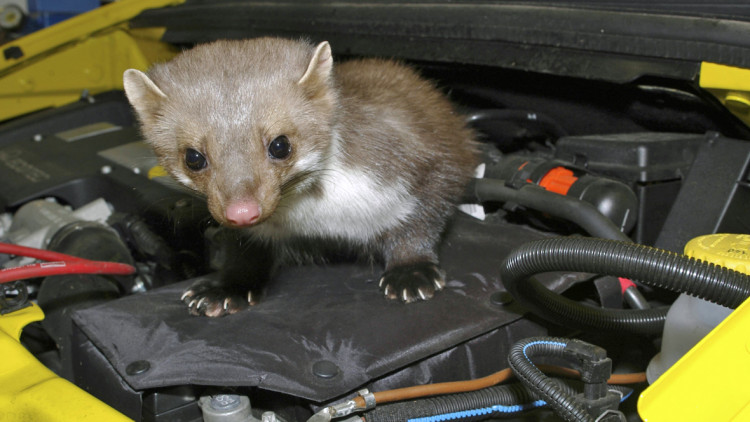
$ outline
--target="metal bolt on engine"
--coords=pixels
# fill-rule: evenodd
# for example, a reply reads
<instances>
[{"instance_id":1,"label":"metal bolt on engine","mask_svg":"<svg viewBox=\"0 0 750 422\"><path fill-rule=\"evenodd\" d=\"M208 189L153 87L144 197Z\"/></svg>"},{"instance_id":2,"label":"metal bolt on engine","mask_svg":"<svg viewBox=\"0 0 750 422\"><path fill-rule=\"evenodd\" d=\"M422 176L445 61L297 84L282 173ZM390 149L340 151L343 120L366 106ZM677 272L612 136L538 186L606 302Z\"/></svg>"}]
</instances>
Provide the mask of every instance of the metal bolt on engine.
<instances>
[{"instance_id":1,"label":"metal bolt on engine","mask_svg":"<svg viewBox=\"0 0 750 422\"><path fill-rule=\"evenodd\" d=\"M146 285L143 281L141 277L136 277L134 281L133 285L131 289L131 293L143 293L147 291Z\"/></svg>"},{"instance_id":2,"label":"metal bolt on engine","mask_svg":"<svg viewBox=\"0 0 750 422\"><path fill-rule=\"evenodd\" d=\"M236 408L240 405L240 397L236 395L224 394L213 396L211 398L210 404L213 409L223 411L232 410Z\"/></svg>"},{"instance_id":3,"label":"metal bolt on engine","mask_svg":"<svg viewBox=\"0 0 750 422\"><path fill-rule=\"evenodd\" d=\"M267 411L262 414L261 418L261 422L277 422L278 420L275 413L271 411Z\"/></svg>"},{"instance_id":4,"label":"metal bolt on engine","mask_svg":"<svg viewBox=\"0 0 750 422\"><path fill-rule=\"evenodd\" d=\"M204 422L257 422L258 418L252 418L250 401L248 397L232 394L219 394L210 396L202 396L198 402L202 410Z\"/></svg>"}]
</instances>

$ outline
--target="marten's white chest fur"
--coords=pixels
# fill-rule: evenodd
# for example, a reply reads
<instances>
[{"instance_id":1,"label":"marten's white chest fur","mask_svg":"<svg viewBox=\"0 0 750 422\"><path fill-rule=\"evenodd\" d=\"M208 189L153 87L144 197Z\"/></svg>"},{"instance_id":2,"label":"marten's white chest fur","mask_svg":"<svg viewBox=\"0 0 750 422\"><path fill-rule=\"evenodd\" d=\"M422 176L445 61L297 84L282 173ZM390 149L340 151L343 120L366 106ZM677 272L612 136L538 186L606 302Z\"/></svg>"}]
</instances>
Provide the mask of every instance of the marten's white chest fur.
<instances>
[{"instance_id":1,"label":"marten's white chest fur","mask_svg":"<svg viewBox=\"0 0 750 422\"><path fill-rule=\"evenodd\" d=\"M334 65L328 42L316 45L273 37L239 41L221 41L199 46L151 69L147 74L132 69L124 73L125 92L137 113L145 139L152 145L162 165L180 182L206 196L211 215L225 227L247 230L266 243L282 243L296 237L330 239L367 248L384 261L386 270L379 285L387 298L409 301L428 299L444 285L444 275L438 264L436 249L444 226L477 161L473 135L440 92L409 68L395 62L375 59L356 60ZM263 253L255 253L228 263L219 280L200 280L182 295L192 313L217 316L236 311L257 300L258 283L268 276L268 259L258 259Z\"/></svg>"},{"instance_id":2,"label":"marten's white chest fur","mask_svg":"<svg viewBox=\"0 0 750 422\"><path fill-rule=\"evenodd\" d=\"M405 223L419 205L403 183L381 184L365 169L350 167L336 160L332 160L324 171L326 176L321 177L317 194L300 194L283 200L272 217L264 223L250 228L252 234L274 240L281 240L295 236L328 238L347 241L360 245L367 245L376 240L381 233Z\"/></svg>"}]
</instances>

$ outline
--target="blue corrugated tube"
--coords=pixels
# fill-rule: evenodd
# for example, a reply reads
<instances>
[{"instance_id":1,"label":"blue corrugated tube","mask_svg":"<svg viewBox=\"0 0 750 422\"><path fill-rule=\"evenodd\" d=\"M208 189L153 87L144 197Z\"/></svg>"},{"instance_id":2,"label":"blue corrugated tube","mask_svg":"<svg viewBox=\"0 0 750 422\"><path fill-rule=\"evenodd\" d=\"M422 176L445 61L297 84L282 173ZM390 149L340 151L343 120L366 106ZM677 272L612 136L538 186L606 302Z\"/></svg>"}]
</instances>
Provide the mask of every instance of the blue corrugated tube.
<instances>
[{"instance_id":1,"label":"blue corrugated tube","mask_svg":"<svg viewBox=\"0 0 750 422\"><path fill-rule=\"evenodd\" d=\"M546 402L540 399L519 383L490 387L472 392L453 394L381 405L363 415L365 422L431 422L473 420L485 419L495 415L507 415L527 411L546 406ZM554 380L561 390L571 395L577 393L576 389L561 380ZM627 388L610 386L617 389L623 393L623 400L629 396L632 390Z\"/></svg>"}]
</instances>

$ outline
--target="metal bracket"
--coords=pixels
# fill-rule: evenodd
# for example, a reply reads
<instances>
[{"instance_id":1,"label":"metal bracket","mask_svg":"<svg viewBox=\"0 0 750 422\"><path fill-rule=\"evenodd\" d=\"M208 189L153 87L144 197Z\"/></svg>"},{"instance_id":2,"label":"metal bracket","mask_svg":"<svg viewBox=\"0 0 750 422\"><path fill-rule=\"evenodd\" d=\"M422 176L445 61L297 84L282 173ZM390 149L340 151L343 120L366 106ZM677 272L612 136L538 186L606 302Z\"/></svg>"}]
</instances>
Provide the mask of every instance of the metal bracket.
<instances>
[{"instance_id":1,"label":"metal bracket","mask_svg":"<svg viewBox=\"0 0 750 422\"><path fill-rule=\"evenodd\" d=\"M15 281L15 282L3 284L0 285L0 315L3 315L31 306L31 304L28 300L28 291L26 283L22 281Z\"/></svg>"},{"instance_id":2,"label":"metal bracket","mask_svg":"<svg viewBox=\"0 0 750 422\"><path fill-rule=\"evenodd\" d=\"M351 414L360 412L374 408L376 405L374 394L369 392L367 389L363 389L357 392L365 403L364 407L360 406L354 399L348 400L344 402L325 407L311 417L307 422L328 422L335 418L347 416Z\"/></svg>"}]
</instances>

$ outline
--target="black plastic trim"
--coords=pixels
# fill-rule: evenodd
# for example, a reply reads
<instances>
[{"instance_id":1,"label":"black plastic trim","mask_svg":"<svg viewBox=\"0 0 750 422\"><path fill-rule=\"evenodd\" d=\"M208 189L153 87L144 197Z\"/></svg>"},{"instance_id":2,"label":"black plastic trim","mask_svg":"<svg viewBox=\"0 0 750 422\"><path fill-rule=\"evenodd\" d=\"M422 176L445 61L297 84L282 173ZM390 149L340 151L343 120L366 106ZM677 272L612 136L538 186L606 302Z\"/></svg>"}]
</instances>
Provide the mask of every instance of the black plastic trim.
<instances>
[{"instance_id":1,"label":"black plastic trim","mask_svg":"<svg viewBox=\"0 0 750 422\"><path fill-rule=\"evenodd\" d=\"M736 66L750 67L750 23L738 20L628 11L623 12L566 6L552 6L540 4L508 4L428 2L393 3L389 2L274 2L189 0L181 6L146 11L133 21L133 26L167 26L165 41L181 44L189 44L221 38L237 38L272 35L330 40L336 54L389 56L413 60L443 61L496 66L564 75L618 81L629 81L646 74L691 79L696 77L701 60Z\"/></svg>"}]
</instances>

